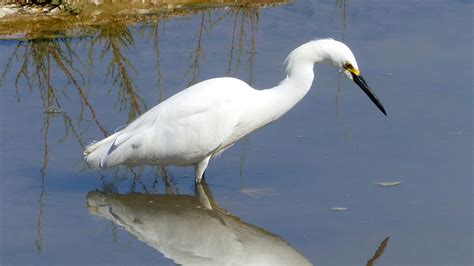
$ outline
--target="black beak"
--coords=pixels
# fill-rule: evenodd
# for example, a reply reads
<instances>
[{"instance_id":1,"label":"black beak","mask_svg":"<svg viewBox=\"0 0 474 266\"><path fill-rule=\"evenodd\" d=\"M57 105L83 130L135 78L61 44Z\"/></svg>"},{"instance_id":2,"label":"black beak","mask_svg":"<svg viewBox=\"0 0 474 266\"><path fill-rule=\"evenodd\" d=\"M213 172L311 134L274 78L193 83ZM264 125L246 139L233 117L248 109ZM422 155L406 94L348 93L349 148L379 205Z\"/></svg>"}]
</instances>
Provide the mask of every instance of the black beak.
<instances>
[{"instance_id":1,"label":"black beak","mask_svg":"<svg viewBox=\"0 0 474 266\"><path fill-rule=\"evenodd\" d=\"M377 97L372 91L362 76L358 75L355 74L351 72L354 82L361 88L372 101L379 109L385 115L387 115L385 110L379 99Z\"/></svg>"}]
</instances>

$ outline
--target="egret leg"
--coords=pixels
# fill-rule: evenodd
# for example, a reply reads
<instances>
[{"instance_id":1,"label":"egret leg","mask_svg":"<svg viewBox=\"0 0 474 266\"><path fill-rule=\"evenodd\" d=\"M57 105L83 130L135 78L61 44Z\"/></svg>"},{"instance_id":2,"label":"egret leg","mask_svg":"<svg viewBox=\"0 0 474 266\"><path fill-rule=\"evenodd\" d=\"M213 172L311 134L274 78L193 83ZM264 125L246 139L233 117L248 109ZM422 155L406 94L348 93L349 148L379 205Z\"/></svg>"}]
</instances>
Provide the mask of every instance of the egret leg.
<instances>
[{"instance_id":1,"label":"egret leg","mask_svg":"<svg viewBox=\"0 0 474 266\"><path fill-rule=\"evenodd\" d=\"M207 186L205 180L202 180L201 183L197 183L196 186L196 194L198 197L201 204L205 209L212 210L213 208L211 203L211 199L213 198L209 198L204 189L203 186Z\"/></svg>"},{"instance_id":2,"label":"egret leg","mask_svg":"<svg viewBox=\"0 0 474 266\"><path fill-rule=\"evenodd\" d=\"M200 183L204 173L207 167L211 156L207 156L202 160L194 165L195 169L196 181L196 183Z\"/></svg>"}]
</instances>

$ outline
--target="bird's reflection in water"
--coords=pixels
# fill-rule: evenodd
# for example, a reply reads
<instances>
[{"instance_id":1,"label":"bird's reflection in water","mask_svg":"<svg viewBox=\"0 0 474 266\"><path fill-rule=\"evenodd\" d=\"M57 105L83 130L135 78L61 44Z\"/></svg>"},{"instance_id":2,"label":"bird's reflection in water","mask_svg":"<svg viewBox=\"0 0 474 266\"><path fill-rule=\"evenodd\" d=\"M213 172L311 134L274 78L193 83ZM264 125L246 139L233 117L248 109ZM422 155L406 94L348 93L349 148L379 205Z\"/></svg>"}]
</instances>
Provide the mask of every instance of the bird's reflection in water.
<instances>
[{"instance_id":1,"label":"bird's reflection in water","mask_svg":"<svg viewBox=\"0 0 474 266\"><path fill-rule=\"evenodd\" d=\"M196 195L168 195L133 193L129 194L108 194L101 192L90 192L87 196L88 207L91 213L108 219L122 226L140 240L146 243L177 263L187 265L311 265L310 261L280 237L243 221L217 206L206 184L196 186Z\"/></svg>"}]
</instances>

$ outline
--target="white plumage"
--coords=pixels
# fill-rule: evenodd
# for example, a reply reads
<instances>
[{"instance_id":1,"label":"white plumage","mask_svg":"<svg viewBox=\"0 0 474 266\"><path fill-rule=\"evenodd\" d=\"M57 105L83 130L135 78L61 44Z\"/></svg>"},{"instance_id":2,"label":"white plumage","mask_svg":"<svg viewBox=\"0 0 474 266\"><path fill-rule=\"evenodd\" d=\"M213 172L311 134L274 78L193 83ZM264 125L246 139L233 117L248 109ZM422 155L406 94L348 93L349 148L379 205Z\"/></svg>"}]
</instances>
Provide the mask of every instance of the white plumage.
<instances>
[{"instance_id":1,"label":"white plumage","mask_svg":"<svg viewBox=\"0 0 474 266\"><path fill-rule=\"evenodd\" d=\"M196 182L200 182L210 158L222 152L245 136L279 118L301 100L311 87L314 78L313 67L315 63L330 63L341 69L363 89L379 108L385 113L380 103L360 75L354 56L346 44L330 39L322 39L303 44L290 53L287 59L287 78L274 88L263 90L256 90L241 80L228 77L209 79L194 85L180 92L149 110L120 131L98 142L90 144L84 152L87 163L94 168L107 168L121 164L134 165L153 164L160 165L195 166Z\"/></svg>"}]
</instances>

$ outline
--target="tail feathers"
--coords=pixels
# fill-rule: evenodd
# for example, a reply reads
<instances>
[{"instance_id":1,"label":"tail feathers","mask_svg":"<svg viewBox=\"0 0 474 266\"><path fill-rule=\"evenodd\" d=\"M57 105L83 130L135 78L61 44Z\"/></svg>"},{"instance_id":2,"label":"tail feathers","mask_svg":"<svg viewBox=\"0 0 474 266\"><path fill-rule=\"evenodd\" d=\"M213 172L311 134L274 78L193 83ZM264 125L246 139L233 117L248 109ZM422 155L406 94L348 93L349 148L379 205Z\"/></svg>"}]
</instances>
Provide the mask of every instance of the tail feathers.
<instances>
[{"instance_id":1,"label":"tail feathers","mask_svg":"<svg viewBox=\"0 0 474 266\"><path fill-rule=\"evenodd\" d=\"M84 152L85 160L90 167L96 169L104 168L101 162L102 157L107 154L110 149L114 143L117 137L117 133L97 142L95 141L88 145L85 150Z\"/></svg>"},{"instance_id":2,"label":"tail feathers","mask_svg":"<svg viewBox=\"0 0 474 266\"><path fill-rule=\"evenodd\" d=\"M140 139L141 135L134 132L126 132L120 131L98 142L94 142L87 146L84 153L86 162L88 163L90 167L97 169L111 167L119 164L124 163L130 159L133 159L139 156L141 149L137 148L141 145L132 145L132 143L138 142L136 138Z\"/></svg>"}]
</instances>

